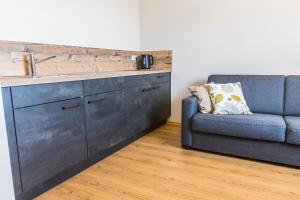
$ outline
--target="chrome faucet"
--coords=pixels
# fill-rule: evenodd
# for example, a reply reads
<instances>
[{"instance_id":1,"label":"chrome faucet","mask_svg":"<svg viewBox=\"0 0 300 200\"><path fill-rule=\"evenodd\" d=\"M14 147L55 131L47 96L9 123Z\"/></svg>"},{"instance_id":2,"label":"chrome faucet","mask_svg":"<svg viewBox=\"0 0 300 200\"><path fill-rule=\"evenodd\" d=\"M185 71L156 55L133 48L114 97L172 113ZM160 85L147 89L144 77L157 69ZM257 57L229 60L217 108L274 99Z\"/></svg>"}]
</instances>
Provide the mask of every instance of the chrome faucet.
<instances>
[{"instance_id":1,"label":"chrome faucet","mask_svg":"<svg viewBox=\"0 0 300 200\"><path fill-rule=\"evenodd\" d=\"M52 59L56 57L56 55L48 57L44 59L40 60L36 60L33 53L30 53L29 55L30 59L31 75L31 76L35 78L36 76L37 78L36 64Z\"/></svg>"}]
</instances>

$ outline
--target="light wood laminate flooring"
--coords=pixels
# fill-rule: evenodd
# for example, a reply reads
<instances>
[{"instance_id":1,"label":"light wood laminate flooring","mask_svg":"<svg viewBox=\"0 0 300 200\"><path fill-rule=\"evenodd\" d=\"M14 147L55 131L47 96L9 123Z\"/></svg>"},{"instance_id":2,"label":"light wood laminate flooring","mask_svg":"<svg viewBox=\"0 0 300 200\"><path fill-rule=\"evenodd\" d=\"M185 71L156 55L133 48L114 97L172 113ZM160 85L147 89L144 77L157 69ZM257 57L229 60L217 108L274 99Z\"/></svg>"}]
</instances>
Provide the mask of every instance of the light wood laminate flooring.
<instances>
[{"instance_id":1,"label":"light wood laminate flooring","mask_svg":"<svg viewBox=\"0 0 300 200\"><path fill-rule=\"evenodd\" d=\"M242 200L282 200L286 199L291 200L300 200L300 170L291 168L226 156L191 150L185 150L181 148L180 141L180 126L177 124L170 123L155 130L146 136L140 139L70 179L61 184L37 198L39 200L150 200L231 200L235 199Z\"/></svg>"}]
</instances>

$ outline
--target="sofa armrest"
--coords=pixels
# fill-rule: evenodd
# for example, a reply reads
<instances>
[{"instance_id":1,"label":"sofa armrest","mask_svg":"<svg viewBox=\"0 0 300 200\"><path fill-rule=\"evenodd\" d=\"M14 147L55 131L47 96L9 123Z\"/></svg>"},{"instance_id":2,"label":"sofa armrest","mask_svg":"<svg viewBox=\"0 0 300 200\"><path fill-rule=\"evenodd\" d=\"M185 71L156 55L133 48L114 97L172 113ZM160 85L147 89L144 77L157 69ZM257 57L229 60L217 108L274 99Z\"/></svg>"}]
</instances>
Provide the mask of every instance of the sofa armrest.
<instances>
[{"instance_id":1,"label":"sofa armrest","mask_svg":"<svg viewBox=\"0 0 300 200\"><path fill-rule=\"evenodd\" d=\"M181 137L181 141L182 147L187 148L191 148L192 146L192 133L191 129L192 117L194 114L198 112L198 101L197 97L193 96L191 96L182 100L182 131L181 129L182 134Z\"/></svg>"}]
</instances>

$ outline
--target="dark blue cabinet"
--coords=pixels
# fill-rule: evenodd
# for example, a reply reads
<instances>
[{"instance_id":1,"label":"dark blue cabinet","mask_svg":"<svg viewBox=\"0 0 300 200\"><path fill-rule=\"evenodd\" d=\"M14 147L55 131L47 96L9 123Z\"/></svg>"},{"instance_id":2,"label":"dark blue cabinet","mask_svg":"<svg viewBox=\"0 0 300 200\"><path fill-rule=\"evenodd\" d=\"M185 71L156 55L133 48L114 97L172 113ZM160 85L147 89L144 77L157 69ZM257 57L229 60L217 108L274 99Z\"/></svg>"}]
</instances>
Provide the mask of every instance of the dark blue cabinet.
<instances>
[{"instance_id":1,"label":"dark blue cabinet","mask_svg":"<svg viewBox=\"0 0 300 200\"><path fill-rule=\"evenodd\" d=\"M124 117L122 113L122 97L120 91L115 91L117 92L112 92L85 97L85 102L86 122L87 136L88 154L90 158L91 158L97 154L102 152L108 149L125 140L126 138L123 132L122 126L124 121Z\"/></svg>"},{"instance_id":2,"label":"dark blue cabinet","mask_svg":"<svg viewBox=\"0 0 300 200\"><path fill-rule=\"evenodd\" d=\"M125 133L129 136L135 136L140 134L147 130L155 125L164 121L170 116L171 108L171 86L170 73L162 73L160 74L155 74L144 76L146 77L140 76L135 78L135 79L139 78L140 85L133 87L129 87L124 90L124 99L123 104L126 121L125 128Z\"/></svg>"},{"instance_id":3,"label":"dark blue cabinet","mask_svg":"<svg viewBox=\"0 0 300 200\"><path fill-rule=\"evenodd\" d=\"M85 128L84 103L83 98L75 99L17 109L15 111L15 122L18 148L23 189L25 191L29 190L35 187L67 169L87 159L86 137Z\"/></svg>"},{"instance_id":4,"label":"dark blue cabinet","mask_svg":"<svg viewBox=\"0 0 300 200\"><path fill-rule=\"evenodd\" d=\"M151 127L151 113L150 115L151 108L152 96L151 98L152 88L150 84L146 84L144 85L127 88L123 91L124 99L123 104L126 122L124 131L128 138L129 137L135 137L136 135L141 133Z\"/></svg>"},{"instance_id":5,"label":"dark blue cabinet","mask_svg":"<svg viewBox=\"0 0 300 200\"><path fill-rule=\"evenodd\" d=\"M152 89L152 97L151 114L151 124L156 124L162 122L162 121L167 119L171 114L171 82L165 82L157 84L153 84Z\"/></svg>"},{"instance_id":6,"label":"dark blue cabinet","mask_svg":"<svg viewBox=\"0 0 300 200\"><path fill-rule=\"evenodd\" d=\"M170 116L171 90L170 73L159 73L161 74L141 75L70 82L60 83L44 84L6 88L2 89L12 168L15 191L18 199L30 199L49 188L101 159L128 144L148 131L162 123Z\"/></svg>"}]
</instances>

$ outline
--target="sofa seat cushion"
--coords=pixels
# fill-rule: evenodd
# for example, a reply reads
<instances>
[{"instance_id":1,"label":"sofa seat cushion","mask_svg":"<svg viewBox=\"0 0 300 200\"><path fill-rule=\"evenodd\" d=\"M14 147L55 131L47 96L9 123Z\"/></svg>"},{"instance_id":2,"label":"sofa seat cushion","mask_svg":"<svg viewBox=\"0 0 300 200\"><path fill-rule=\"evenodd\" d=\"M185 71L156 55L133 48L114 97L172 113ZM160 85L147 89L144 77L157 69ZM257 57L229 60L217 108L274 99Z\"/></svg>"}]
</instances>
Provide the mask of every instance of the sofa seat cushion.
<instances>
[{"instance_id":1,"label":"sofa seat cushion","mask_svg":"<svg viewBox=\"0 0 300 200\"><path fill-rule=\"evenodd\" d=\"M284 118L286 123L287 129L286 141L287 143L300 145L300 117L292 116L285 116Z\"/></svg>"},{"instance_id":2,"label":"sofa seat cushion","mask_svg":"<svg viewBox=\"0 0 300 200\"><path fill-rule=\"evenodd\" d=\"M198 113L193 116L192 121L192 129L194 132L198 132L229 136L244 138L261 140L277 142L285 142L285 137L286 127L285 122L282 116L276 115L264 114L260 114L256 113L252 115L222 115L206 114Z\"/></svg>"}]
</instances>

